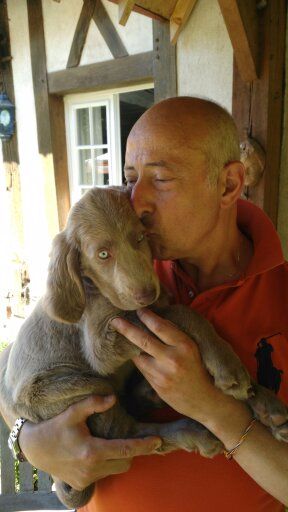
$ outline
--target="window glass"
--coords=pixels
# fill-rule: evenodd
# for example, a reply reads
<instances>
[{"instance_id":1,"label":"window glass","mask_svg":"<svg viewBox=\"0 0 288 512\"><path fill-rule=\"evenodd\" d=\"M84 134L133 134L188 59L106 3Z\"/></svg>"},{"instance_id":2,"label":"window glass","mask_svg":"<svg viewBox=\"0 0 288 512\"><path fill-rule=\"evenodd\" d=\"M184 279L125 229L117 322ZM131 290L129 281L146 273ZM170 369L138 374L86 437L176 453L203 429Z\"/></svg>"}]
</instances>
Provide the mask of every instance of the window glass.
<instances>
[{"instance_id":1,"label":"window glass","mask_svg":"<svg viewBox=\"0 0 288 512\"><path fill-rule=\"evenodd\" d=\"M78 150L79 172L79 185L93 185L93 176L92 161L92 157L91 150L89 149L80 149Z\"/></svg>"},{"instance_id":2,"label":"window glass","mask_svg":"<svg viewBox=\"0 0 288 512\"><path fill-rule=\"evenodd\" d=\"M94 150L94 164L95 162L94 169L94 185L109 185L109 156L108 149L102 148L104 149L98 149Z\"/></svg>"},{"instance_id":3,"label":"window glass","mask_svg":"<svg viewBox=\"0 0 288 512\"><path fill-rule=\"evenodd\" d=\"M90 137L89 116L89 108L80 108L76 110L77 130L77 145L90 145Z\"/></svg>"},{"instance_id":4,"label":"window glass","mask_svg":"<svg viewBox=\"0 0 288 512\"><path fill-rule=\"evenodd\" d=\"M106 110L106 106L92 107L93 130L93 145L102 145L107 144L107 129Z\"/></svg>"}]
</instances>

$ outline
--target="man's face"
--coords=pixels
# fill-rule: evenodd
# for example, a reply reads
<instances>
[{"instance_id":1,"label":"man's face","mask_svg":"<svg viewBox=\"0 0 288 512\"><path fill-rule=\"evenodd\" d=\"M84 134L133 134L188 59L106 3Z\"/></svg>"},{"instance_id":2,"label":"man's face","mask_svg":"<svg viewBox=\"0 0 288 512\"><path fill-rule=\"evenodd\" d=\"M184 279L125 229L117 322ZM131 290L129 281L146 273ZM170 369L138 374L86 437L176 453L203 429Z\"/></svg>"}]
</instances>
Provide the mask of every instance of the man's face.
<instances>
[{"instance_id":1,"label":"man's face","mask_svg":"<svg viewBox=\"0 0 288 512\"><path fill-rule=\"evenodd\" d=\"M132 133L128 139L127 146L125 168L125 174L128 186L132 189L132 201L135 211L146 227L154 258L160 259L193 259L211 245L211 238L219 216L219 203L221 195L218 187L209 187L207 177L207 165L205 157L199 146L199 136L195 137L195 145L190 143L188 148L183 138L177 137L173 129L164 129L160 127L151 129L145 128ZM191 142L191 132L189 138Z\"/></svg>"}]
</instances>

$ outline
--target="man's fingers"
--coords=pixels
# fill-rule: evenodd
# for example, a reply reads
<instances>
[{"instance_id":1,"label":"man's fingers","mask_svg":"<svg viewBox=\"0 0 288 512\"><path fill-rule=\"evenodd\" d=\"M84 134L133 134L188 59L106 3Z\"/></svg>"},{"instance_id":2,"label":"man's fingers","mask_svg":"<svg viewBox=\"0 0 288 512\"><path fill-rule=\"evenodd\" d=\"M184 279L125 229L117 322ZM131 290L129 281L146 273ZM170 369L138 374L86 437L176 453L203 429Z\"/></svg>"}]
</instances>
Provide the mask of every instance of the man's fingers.
<instances>
[{"instance_id":1,"label":"man's fingers","mask_svg":"<svg viewBox=\"0 0 288 512\"><path fill-rule=\"evenodd\" d=\"M101 439L102 448L104 453L105 450L105 459L108 460L126 459L130 459L136 456L152 454L156 449L160 447L162 443L161 439L157 437L149 437L142 439L121 439L107 440ZM95 439L95 445L97 445L97 450L99 450L99 440Z\"/></svg>"},{"instance_id":2,"label":"man's fingers","mask_svg":"<svg viewBox=\"0 0 288 512\"><path fill-rule=\"evenodd\" d=\"M178 345L182 335L186 336L177 326L168 320L161 317L152 311L148 309L144 308L145 309L138 310L137 314L143 324L154 334L162 341L166 344L173 346Z\"/></svg>"},{"instance_id":3,"label":"man's fingers","mask_svg":"<svg viewBox=\"0 0 288 512\"><path fill-rule=\"evenodd\" d=\"M69 407L65 412L68 417L67 419L70 424L76 423L80 423L82 421L86 421L87 418L94 413L100 413L105 411L112 407L116 401L116 397L113 395L99 396L101 395L92 395L78 402L77 402Z\"/></svg>"},{"instance_id":4,"label":"man's fingers","mask_svg":"<svg viewBox=\"0 0 288 512\"><path fill-rule=\"evenodd\" d=\"M156 339L155 337L144 331L138 327L130 323L126 320L120 317L115 317L110 323L118 332L124 336L130 341L137 346L144 352L156 358L159 358L163 352L163 345L161 341Z\"/></svg>"}]
</instances>

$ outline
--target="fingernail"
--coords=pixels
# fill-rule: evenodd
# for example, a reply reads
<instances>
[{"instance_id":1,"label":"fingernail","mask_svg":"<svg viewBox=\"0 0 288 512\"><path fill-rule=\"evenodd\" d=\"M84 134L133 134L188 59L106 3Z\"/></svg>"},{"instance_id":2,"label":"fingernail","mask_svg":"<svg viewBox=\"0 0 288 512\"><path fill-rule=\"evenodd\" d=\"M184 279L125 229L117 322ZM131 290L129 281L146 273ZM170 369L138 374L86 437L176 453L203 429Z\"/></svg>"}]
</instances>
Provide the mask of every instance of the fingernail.
<instances>
[{"instance_id":1,"label":"fingernail","mask_svg":"<svg viewBox=\"0 0 288 512\"><path fill-rule=\"evenodd\" d=\"M113 318L110 322L110 326L111 325L115 328L120 327L121 325L121 319L118 317Z\"/></svg>"}]
</instances>

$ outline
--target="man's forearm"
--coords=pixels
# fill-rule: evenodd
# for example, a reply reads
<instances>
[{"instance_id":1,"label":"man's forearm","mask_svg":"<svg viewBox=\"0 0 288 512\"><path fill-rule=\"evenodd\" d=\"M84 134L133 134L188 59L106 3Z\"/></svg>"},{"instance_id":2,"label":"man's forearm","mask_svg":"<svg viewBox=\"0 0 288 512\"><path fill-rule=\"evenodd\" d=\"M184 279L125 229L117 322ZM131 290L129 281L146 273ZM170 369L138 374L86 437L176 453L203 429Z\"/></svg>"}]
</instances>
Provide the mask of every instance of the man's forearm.
<instances>
[{"instance_id":1,"label":"man's forearm","mask_svg":"<svg viewBox=\"0 0 288 512\"><path fill-rule=\"evenodd\" d=\"M288 504L288 444L276 440L272 435L269 430L260 423L257 420L243 442L235 452L233 458L251 478L252 478L264 489L270 494L287 506ZM215 434L223 443L227 450L231 450L238 442L251 420L252 415L249 409L244 403L238 402L231 397L225 396L223 401L218 402L217 409L213 415L205 422L205 426Z\"/></svg>"}]
</instances>

